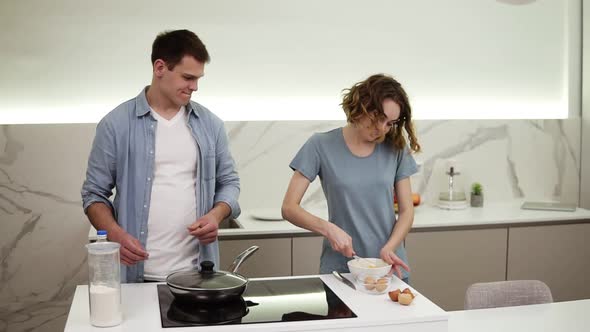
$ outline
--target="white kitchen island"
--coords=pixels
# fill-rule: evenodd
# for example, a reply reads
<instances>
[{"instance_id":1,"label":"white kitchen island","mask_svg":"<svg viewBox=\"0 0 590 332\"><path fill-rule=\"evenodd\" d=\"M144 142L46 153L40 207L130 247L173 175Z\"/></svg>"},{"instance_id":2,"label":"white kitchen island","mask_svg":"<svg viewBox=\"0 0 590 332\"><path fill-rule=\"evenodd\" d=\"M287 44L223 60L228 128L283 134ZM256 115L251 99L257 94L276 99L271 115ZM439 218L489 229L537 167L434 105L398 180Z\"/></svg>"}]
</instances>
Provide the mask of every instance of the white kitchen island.
<instances>
[{"instance_id":1,"label":"white kitchen island","mask_svg":"<svg viewBox=\"0 0 590 332\"><path fill-rule=\"evenodd\" d=\"M321 280L335 293L339 296L358 317L350 318L272 323L202 326L175 328L162 328L156 288L157 283L133 284L122 284L122 298L124 314L124 321L121 325L110 328L99 328L91 326L89 322L89 307L87 286L81 285L77 287L70 310L65 328L65 332L100 331L170 331L180 329L184 331L325 331L390 331L394 328L401 328L405 331L415 331L436 332L448 330L448 314L416 290L411 289L417 296L410 306L403 306L390 300L386 294L376 295L367 294L354 290L337 280L331 275L320 275ZM403 289L409 287L400 280L395 277L389 289Z\"/></svg>"}]
</instances>

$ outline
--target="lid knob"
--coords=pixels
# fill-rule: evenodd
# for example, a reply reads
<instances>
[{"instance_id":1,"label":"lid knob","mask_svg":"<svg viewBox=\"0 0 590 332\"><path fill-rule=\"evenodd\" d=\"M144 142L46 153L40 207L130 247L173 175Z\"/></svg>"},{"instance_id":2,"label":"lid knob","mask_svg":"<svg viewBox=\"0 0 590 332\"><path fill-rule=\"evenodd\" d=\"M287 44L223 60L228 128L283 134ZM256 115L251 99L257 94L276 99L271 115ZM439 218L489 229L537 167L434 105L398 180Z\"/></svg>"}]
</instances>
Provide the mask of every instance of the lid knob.
<instances>
[{"instance_id":1,"label":"lid knob","mask_svg":"<svg viewBox=\"0 0 590 332\"><path fill-rule=\"evenodd\" d=\"M201 267L201 271L199 271L203 274L212 274L215 272L213 271L214 263L211 261L204 261L200 263Z\"/></svg>"}]
</instances>

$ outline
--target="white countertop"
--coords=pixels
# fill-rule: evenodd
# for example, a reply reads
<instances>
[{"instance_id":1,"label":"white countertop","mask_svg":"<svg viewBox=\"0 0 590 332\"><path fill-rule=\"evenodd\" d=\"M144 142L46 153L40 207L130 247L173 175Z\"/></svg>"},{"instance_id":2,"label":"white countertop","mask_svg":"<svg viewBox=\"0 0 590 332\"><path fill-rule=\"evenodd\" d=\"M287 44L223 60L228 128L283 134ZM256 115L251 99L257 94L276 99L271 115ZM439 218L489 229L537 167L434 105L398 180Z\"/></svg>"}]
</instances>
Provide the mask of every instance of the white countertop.
<instances>
[{"instance_id":1,"label":"white countertop","mask_svg":"<svg viewBox=\"0 0 590 332\"><path fill-rule=\"evenodd\" d=\"M429 205L423 205L415 207L415 215L413 229L428 228L462 227L536 223L578 220L590 220L590 210L579 208L572 212L529 210L524 210L520 208L522 201L512 201L508 202L497 202L485 204L482 208L469 208L462 210L445 210ZM243 227L239 229L220 229L220 236L254 235L311 233L286 221L269 221L257 220L246 209L238 219L238 223ZM310 212L317 214L321 218L328 219L327 210L315 210ZM277 209L277 215L281 211Z\"/></svg>"},{"instance_id":2,"label":"white countertop","mask_svg":"<svg viewBox=\"0 0 590 332\"><path fill-rule=\"evenodd\" d=\"M320 275L321 279L341 298L358 317L347 319L338 319L234 325L226 325L180 328L184 331L234 331L238 330L257 331L313 331L338 329L339 332L356 330L371 331L391 331L394 326L403 324L404 331L447 331L448 322L448 314L417 291L412 289L417 296L409 307L390 301L387 294L376 295L366 294L352 289L337 280L331 275ZM124 316L124 320L121 325L110 328L97 328L89 325L88 288L84 284L77 287L65 327L65 332L98 331L167 331L161 326L156 283L147 283L143 284L122 284L122 297ZM409 286L395 277L389 289L403 289Z\"/></svg>"},{"instance_id":3,"label":"white countertop","mask_svg":"<svg viewBox=\"0 0 590 332\"><path fill-rule=\"evenodd\" d=\"M415 207L415 215L413 227L414 231L422 229L457 227L479 227L539 223L556 223L577 220L585 220L590 223L590 210L579 208L572 212L529 210L524 210L520 208L522 201L516 200L507 202L495 202L487 203L481 208L469 208L462 210L445 210L429 205L422 205ZM299 234L311 234L310 231L300 228L284 220L276 221L265 221L254 218L249 210L244 210L237 220L242 228L219 229L219 238L239 236L265 236ZM311 212L325 219L329 218L327 210L316 209ZM96 239L96 230L90 226L89 239ZM280 208L277 208L275 214L280 216Z\"/></svg>"},{"instance_id":4,"label":"white countertop","mask_svg":"<svg viewBox=\"0 0 590 332\"><path fill-rule=\"evenodd\" d=\"M559 302L554 303L522 306L449 312L450 316L449 321L449 332L469 332L476 331L480 332L497 331L557 331L580 332L590 330L590 299L577 301Z\"/></svg>"}]
</instances>

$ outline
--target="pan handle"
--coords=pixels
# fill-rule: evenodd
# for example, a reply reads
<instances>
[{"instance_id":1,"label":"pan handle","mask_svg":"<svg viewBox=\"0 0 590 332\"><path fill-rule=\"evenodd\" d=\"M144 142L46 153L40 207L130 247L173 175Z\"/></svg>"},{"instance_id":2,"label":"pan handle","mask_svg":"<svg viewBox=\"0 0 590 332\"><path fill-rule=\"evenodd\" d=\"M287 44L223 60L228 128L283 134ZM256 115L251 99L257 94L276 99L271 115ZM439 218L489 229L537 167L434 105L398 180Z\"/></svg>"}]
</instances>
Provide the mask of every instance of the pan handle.
<instances>
[{"instance_id":1,"label":"pan handle","mask_svg":"<svg viewBox=\"0 0 590 332\"><path fill-rule=\"evenodd\" d=\"M247 249L238 255L230 266L228 270L233 273L236 273L241 264L255 252L260 248L257 246L252 246Z\"/></svg>"}]
</instances>

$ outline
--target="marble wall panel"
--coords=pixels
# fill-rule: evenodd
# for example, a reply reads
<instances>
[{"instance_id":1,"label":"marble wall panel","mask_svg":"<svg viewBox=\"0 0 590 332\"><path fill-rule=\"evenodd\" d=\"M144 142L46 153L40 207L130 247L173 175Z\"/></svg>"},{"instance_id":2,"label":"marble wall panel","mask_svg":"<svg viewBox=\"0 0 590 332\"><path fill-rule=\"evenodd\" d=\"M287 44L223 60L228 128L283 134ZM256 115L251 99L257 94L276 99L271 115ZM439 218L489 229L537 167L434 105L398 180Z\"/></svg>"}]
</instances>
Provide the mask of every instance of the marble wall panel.
<instances>
[{"instance_id":1,"label":"marble wall panel","mask_svg":"<svg viewBox=\"0 0 590 332\"><path fill-rule=\"evenodd\" d=\"M85 245L89 226L81 208L80 187L84 177L87 158L94 134L95 124L71 124L67 125L4 125L0 127L0 331L59 331L63 329L75 285L86 282L87 274ZM412 177L413 190L423 195L425 204L435 204L438 193L448 184L444 171L452 158L461 174L457 179L467 191L473 180L484 184L486 200L527 199L546 199L577 202L579 197L580 149L580 119L565 120L489 120L417 121L416 128L423 151L415 156L421 165L420 172ZM227 122L226 127L242 183L240 202L244 213L254 208L275 208L279 210L292 170L287 166L297 151L314 132L326 131L345 124L339 121L296 121L292 122ZM320 184L317 179L310 187L302 203L307 207L326 206Z\"/></svg>"}]
</instances>

